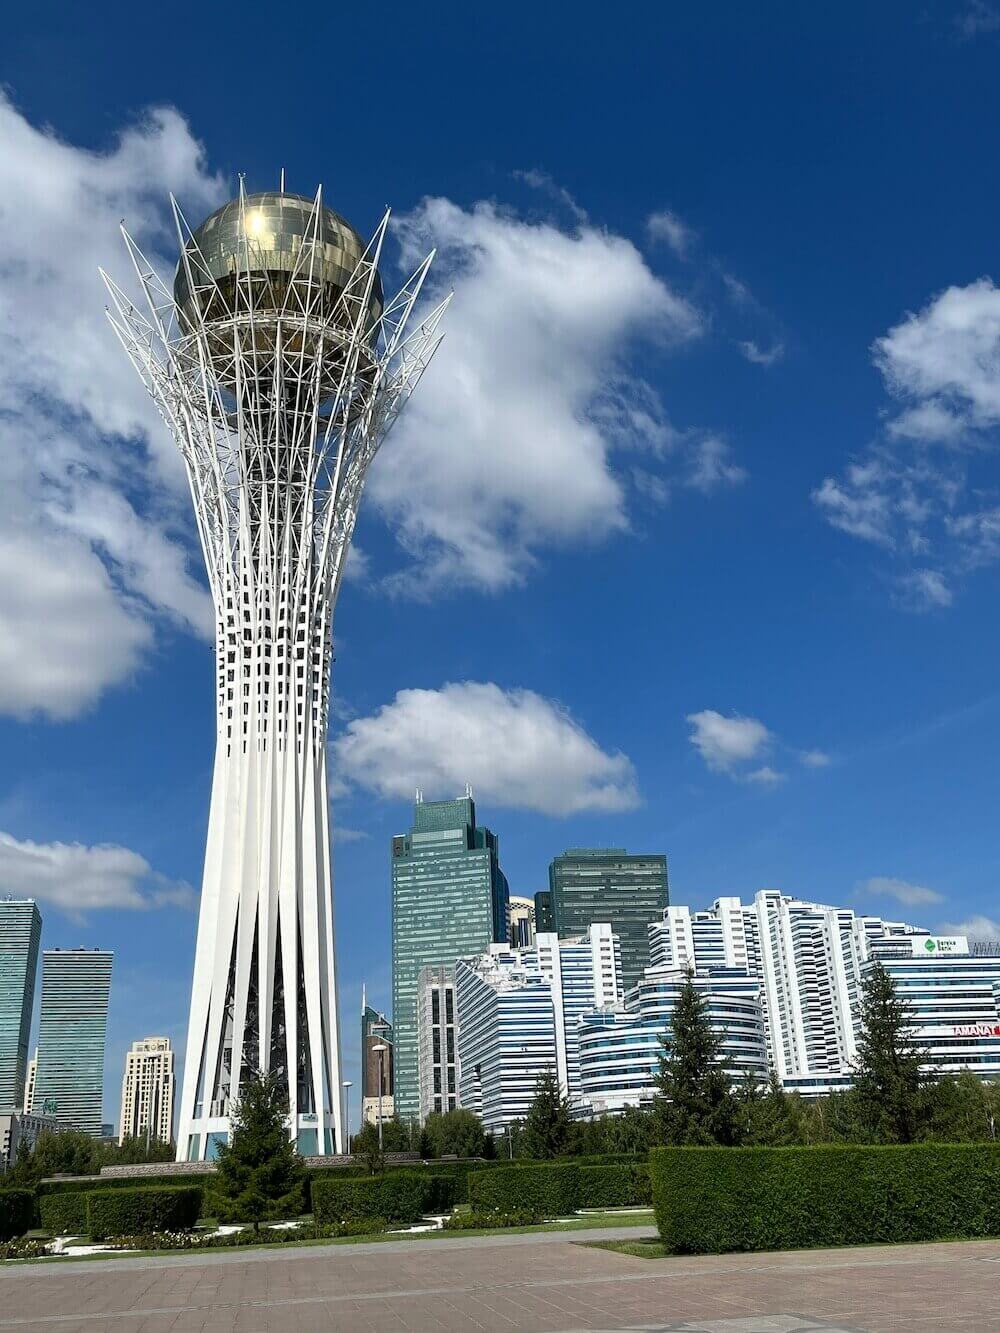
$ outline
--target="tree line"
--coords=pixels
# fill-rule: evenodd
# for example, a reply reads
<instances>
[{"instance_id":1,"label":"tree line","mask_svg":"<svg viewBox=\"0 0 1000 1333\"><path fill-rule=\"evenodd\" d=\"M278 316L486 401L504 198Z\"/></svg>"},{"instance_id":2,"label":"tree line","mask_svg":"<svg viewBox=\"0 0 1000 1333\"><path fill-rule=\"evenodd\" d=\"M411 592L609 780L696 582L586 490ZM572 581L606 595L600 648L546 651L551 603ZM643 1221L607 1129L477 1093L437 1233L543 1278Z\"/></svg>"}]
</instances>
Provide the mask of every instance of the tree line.
<instances>
[{"instance_id":1,"label":"tree line","mask_svg":"<svg viewBox=\"0 0 1000 1333\"><path fill-rule=\"evenodd\" d=\"M1000 1082L982 1081L969 1071L933 1079L920 1072L927 1055L914 1040L911 1018L887 971L877 961L863 982L858 1053L851 1089L810 1100L784 1090L774 1074L767 1083L753 1078L736 1079L709 1020L707 1003L690 978L679 994L670 1030L664 1039L655 1094L651 1107L626 1107L622 1113L577 1122L552 1070L542 1072L526 1117L493 1139L473 1112L464 1108L429 1115L421 1126L392 1117L383 1121L380 1145L378 1126L368 1123L353 1137L351 1148L373 1174L384 1168L386 1153L413 1152L424 1158L504 1158L542 1160L565 1156L644 1153L653 1145L779 1146L801 1144L995 1141L1000 1133ZM83 1133L42 1134L33 1152L20 1150L4 1184L33 1184L46 1176L96 1174L102 1165L173 1160L173 1147L156 1140L127 1139L121 1147L104 1144ZM220 1172L245 1178L250 1158L262 1168L268 1159L281 1158L279 1174L286 1183L294 1174L285 1121L287 1115L276 1086L260 1075L235 1113L233 1142L219 1162ZM252 1140L255 1147L241 1163L245 1144Z\"/></svg>"}]
</instances>

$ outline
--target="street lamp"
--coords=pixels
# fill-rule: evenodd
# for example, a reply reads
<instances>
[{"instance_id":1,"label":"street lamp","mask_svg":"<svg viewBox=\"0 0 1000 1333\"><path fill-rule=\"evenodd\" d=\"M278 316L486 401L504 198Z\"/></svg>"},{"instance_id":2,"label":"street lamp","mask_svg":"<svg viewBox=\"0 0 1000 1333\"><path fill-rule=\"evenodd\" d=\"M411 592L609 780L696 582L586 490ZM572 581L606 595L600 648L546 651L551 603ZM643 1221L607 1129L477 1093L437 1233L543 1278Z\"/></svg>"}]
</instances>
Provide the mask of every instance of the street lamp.
<instances>
[{"instance_id":1,"label":"street lamp","mask_svg":"<svg viewBox=\"0 0 1000 1333\"><path fill-rule=\"evenodd\" d=\"M378 1063L378 1107L377 1114L379 1149L381 1154L383 1139L383 1120L382 1113L383 1091L383 1058L389 1048L385 1043L379 1042L371 1047L372 1052L376 1054Z\"/></svg>"},{"instance_id":2,"label":"street lamp","mask_svg":"<svg viewBox=\"0 0 1000 1333\"><path fill-rule=\"evenodd\" d=\"M349 1091L352 1085L351 1080L344 1080L342 1084L343 1090L343 1126L342 1145L345 1151L345 1155L350 1154L349 1115Z\"/></svg>"}]
</instances>

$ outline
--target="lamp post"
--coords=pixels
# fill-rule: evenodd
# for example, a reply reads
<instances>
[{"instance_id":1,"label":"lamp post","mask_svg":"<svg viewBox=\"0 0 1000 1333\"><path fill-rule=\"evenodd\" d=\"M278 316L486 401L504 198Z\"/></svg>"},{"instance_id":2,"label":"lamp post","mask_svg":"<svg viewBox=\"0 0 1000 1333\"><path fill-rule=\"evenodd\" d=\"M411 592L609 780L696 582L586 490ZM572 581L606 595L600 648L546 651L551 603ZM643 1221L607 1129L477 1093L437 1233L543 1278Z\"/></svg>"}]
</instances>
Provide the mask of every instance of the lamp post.
<instances>
[{"instance_id":1,"label":"lamp post","mask_svg":"<svg viewBox=\"0 0 1000 1333\"><path fill-rule=\"evenodd\" d=\"M383 1075L383 1061L388 1048L384 1041L376 1041L376 1044L372 1046L372 1051L379 1061L379 1152L381 1152L381 1093L383 1093L384 1084Z\"/></svg>"},{"instance_id":2,"label":"lamp post","mask_svg":"<svg viewBox=\"0 0 1000 1333\"><path fill-rule=\"evenodd\" d=\"M343 1147L345 1151L345 1155L349 1155L350 1151L349 1118L349 1091L352 1085L351 1080L344 1080L342 1084L343 1090Z\"/></svg>"},{"instance_id":3,"label":"lamp post","mask_svg":"<svg viewBox=\"0 0 1000 1333\"><path fill-rule=\"evenodd\" d=\"M383 1118L382 1114L383 1092L383 1058L388 1049L386 1044L380 1042L373 1045L371 1049L376 1054L378 1063L378 1105L377 1116L379 1149L381 1154L383 1140Z\"/></svg>"}]
</instances>

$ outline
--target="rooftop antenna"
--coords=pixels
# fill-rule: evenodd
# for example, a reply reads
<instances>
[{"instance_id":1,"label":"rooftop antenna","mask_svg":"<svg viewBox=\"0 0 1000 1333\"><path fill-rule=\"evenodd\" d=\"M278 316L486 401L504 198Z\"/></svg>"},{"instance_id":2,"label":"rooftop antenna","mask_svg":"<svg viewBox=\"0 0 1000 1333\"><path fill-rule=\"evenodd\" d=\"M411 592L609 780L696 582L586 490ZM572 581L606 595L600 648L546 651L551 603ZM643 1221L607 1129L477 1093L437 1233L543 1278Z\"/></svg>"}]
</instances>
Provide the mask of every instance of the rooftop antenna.
<instances>
[{"instance_id":1,"label":"rooftop antenna","mask_svg":"<svg viewBox=\"0 0 1000 1333\"><path fill-rule=\"evenodd\" d=\"M415 794L415 799L417 804L423 803L423 794L421 789L417 788Z\"/></svg>"},{"instance_id":2,"label":"rooftop antenna","mask_svg":"<svg viewBox=\"0 0 1000 1333\"><path fill-rule=\"evenodd\" d=\"M367 1008L366 1001L366 987L363 981L362 990L362 1016Z\"/></svg>"},{"instance_id":3,"label":"rooftop antenna","mask_svg":"<svg viewBox=\"0 0 1000 1333\"><path fill-rule=\"evenodd\" d=\"M467 782L466 787L465 793L467 798L473 799L473 791L471 783Z\"/></svg>"},{"instance_id":4,"label":"rooftop antenna","mask_svg":"<svg viewBox=\"0 0 1000 1333\"><path fill-rule=\"evenodd\" d=\"M285 189L285 170L283 166L280 170L280 193L284 195Z\"/></svg>"}]
</instances>

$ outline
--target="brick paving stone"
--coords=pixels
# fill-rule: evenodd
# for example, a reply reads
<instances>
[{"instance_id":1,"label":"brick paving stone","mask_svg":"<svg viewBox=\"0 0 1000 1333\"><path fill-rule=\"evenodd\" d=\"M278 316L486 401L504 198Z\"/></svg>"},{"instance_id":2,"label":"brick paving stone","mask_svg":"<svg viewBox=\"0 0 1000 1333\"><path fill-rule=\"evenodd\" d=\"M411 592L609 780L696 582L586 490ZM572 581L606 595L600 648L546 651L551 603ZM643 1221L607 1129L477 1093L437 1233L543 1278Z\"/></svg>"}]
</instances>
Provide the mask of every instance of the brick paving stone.
<instances>
[{"instance_id":1,"label":"brick paving stone","mask_svg":"<svg viewBox=\"0 0 1000 1333\"><path fill-rule=\"evenodd\" d=\"M0 1333L340 1333L564 1333L568 1330L647 1328L703 1333L782 1333L786 1330L851 1329L866 1333L1000 1330L1000 1243L991 1242L769 1255L735 1255L649 1261L574 1244L560 1236L548 1235L318 1247L289 1252L266 1251L0 1268Z\"/></svg>"}]
</instances>

